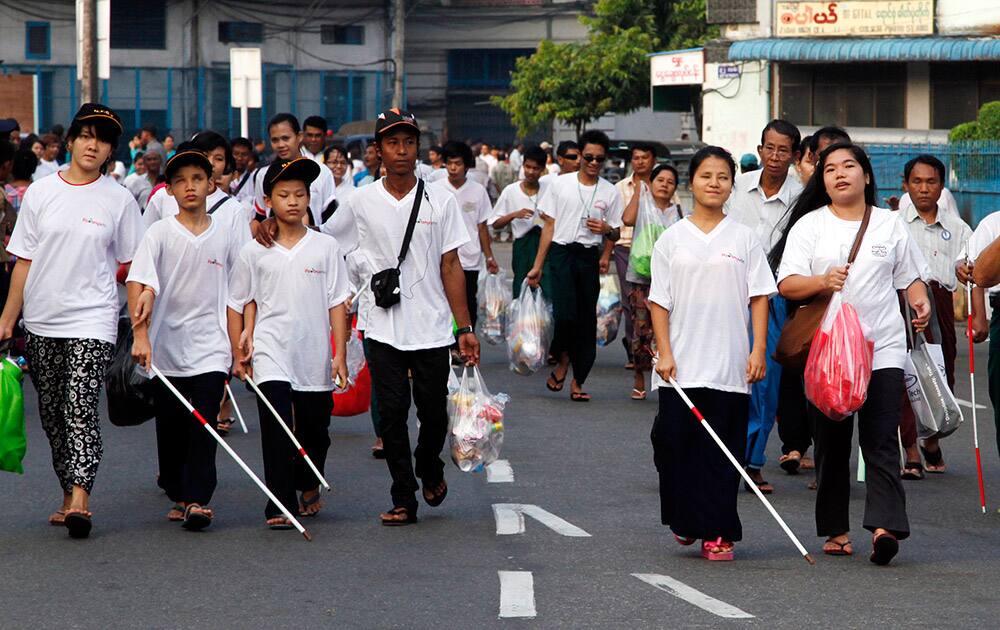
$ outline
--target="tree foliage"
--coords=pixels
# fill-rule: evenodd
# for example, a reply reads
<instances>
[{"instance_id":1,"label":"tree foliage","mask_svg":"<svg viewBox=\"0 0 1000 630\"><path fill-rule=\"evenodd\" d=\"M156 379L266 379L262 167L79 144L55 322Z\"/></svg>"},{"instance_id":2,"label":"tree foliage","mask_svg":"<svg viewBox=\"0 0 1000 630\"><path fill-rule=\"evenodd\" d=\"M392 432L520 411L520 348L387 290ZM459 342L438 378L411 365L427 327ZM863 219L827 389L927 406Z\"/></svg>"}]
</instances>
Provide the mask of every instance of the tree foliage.
<instances>
[{"instance_id":1,"label":"tree foliage","mask_svg":"<svg viewBox=\"0 0 1000 630\"><path fill-rule=\"evenodd\" d=\"M949 141L954 142L973 140L1000 140L1000 101L993 101L984 104L979 110L977 120L959 124L949 131Z\"/></svg>"}]
</instances>

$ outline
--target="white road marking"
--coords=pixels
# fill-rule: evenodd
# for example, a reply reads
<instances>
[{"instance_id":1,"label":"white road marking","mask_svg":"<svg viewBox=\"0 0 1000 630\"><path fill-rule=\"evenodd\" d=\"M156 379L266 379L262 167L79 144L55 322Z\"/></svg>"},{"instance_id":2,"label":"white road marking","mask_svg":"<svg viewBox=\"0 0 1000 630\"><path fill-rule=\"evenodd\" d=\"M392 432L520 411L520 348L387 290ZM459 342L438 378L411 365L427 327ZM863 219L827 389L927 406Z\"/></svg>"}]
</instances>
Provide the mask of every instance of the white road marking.
<instances>
[{"instance_id":1,"label":"white road marking","mask_svg":"<svg viewBox=\"0 0 1000 630\"><path fill-rule=\"evenodd\" d=\"M508 460L500 459L495 461L486 467L487 479L488 483L513 483L514 480L513 471Z\"/></svg>"},{"instance_id":2,"label":"white road marking","mask_svg":"<svg viewBox=\"0 0 1000 630\"><path fill-rule=\"evenodd\" d=\"M967 407L972 408L972 402L959 398L955 398L956 402L961 405ZM976 403L976 409L987 409L988 407L984 405Z\"/></svg>"},{"instance_id":3,"label":"white road marking","mask_svg":"<svg viewBox=\"0 0 1000 630\"><path fill-rule=\"evenodd\" d=\"M493 508L497 527L496 531L497 535L505 535L522 534L525 530L525 523L524 516L528 515L557 533L564 536L573 537L590 537L591 535L582 529L555 515L535 505L529 504L494 504Z\"/></svg>"},{"instance_id":4,"label":"white road marking","mask_svg":"<svg viewBox=\"0 0 1000 630\"><path fill-rule=\"evenodd\" d=\"M500 599L499 618L535 618L536 614L532 573L527 571L498 571L500 583Z\"/></svg>"},{"instance_id":5,"label":"white road marking","mask_svg":"<svg viewBox=\"0 0 1000 630\"><path fill-rule=\"evenodd\" d=\"M705 594L669 576L656 574L633 573L634 577L717 616L732 619L747 619L754 618L754 616L734 606Z\"/></svg>"}]
</instances>

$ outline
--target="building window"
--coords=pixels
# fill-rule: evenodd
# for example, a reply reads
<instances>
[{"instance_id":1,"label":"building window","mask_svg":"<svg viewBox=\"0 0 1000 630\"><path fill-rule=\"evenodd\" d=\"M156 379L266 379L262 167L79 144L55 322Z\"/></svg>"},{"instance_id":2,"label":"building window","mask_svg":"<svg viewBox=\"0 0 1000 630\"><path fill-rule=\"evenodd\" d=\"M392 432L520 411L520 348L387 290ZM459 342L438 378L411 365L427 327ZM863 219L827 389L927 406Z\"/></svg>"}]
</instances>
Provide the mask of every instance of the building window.
<instances>
[{"instance_id":1,"label":"building window","mask_svg":"<svg viewBox=\"0 0 1000 630\"><path fill-rule=\"evenodd\" d=\"M264 27L263 23L257 22L246 22L220 21L218 24L218 38L221 43L262 43L264 38Z\"/></svg>"},{"instance_id":2,"label":"building window","mask_svg":"<svg viewBox=\"0 0 1000 630\"><path fill-rule=\"evenodd\" d=\"M25 56L27 59L44 60L50 59L51 53L51 48L50 25L48 22L30 22L26 22L25 41Z\"/></svg>"},{"instance_id":3,"label":"building window","mask_svg":"<svg viewBox=\"0 0 1000 630\"><path fill-rule=\"evenodd\" d=\"M111 26L110 47L120 49L166 49L166 0L114 0L111 4Z\"/></svg>"},{"instance_id":4,"label":"building window","mask_svg":"<svg viewBox=\"0 0 1000 630\"><path fill-rule=\"evenodd\" d=\"M903 128L905 124L905 101L906 73L904 64L876 64L810 65L788 64L780 67L780 116L798 125L892 128Z\"/></svg>"},{"instance_id":5,"label":"building window","mask_svg":"<svg viewBox=\"0 0 1000 630\"><path fill-rule=\"evenodd\" d=\"M453 49L448 51L448 86L454 88L509 88L511 75L516 66L517 58L531 55L535 51L528 49Z\"/></svg>"},{"instance_id":6,"label":"building window","mask_svg":"<svg viewBox=\"0 0 1000 630\"><path fill-rule=\"evenodd\" d=\"M1000 76L997 76L995 64L969 62L971 63L941 63L931 64L930 69L932 108L932 128L937 129L949 129L960 123L976 120L979 108L985 103L1000 100Z\"/></svg>"},{"instance_id":7,"label":"building window","mask_svg":"<svg viewBox=\"0 0 1000 630\"><path fill-rule=\"evenodd\" d=\"M321 44L350 45L364 45L365 41L365 29L363 25L321 25Z\"/></svg>"}]
</instances>

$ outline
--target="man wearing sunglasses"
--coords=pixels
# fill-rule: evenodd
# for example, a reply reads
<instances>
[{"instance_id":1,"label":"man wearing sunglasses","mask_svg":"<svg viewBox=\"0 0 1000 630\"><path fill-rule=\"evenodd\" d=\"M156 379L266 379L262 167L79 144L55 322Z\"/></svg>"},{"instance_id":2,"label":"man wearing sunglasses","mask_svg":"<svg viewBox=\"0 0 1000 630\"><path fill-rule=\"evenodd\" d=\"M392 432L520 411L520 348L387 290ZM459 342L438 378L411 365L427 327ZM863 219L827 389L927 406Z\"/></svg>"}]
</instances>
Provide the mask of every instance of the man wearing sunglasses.
<instances>
[{"instance_id":1,"label":"man wearing sunglasses","mask_svg":"<svg viewBox=\"0 0 1000 630\"><path fill-rule=\"evenodd\" d=\"M556 155L556 159L559 170L553 173L547 174L540 178L539 183L546 187L553 183L558 176L577 172L580 167L580 149L578 144L573 141L563 141L558 144Z\"/></svg>"},{"instance_id":2,"label":"man wearing sunglasses","mask_svg":"<svg viewBox=\"0 0 1000 630\"><path fill-rule=\"evenodd\" d=\"M531 286L539 286L544 262L549 255L548 273L551 277L555 330L551 351L560 361L546 383L548 390L557 392L562 390L568 373L572 366L571 401L589 403L590 397L582 388L595 360L597 323L596 308L599 292L599 274L607 272L611 249L620 236L623 208L621 196L612 184L598 175L607 157L609 139L603 132L592 130L584 133L579 140L582 165L578 172L565 173L556 178L538 205L538 209L545 222L534 265L527 277Z\"/></svg>"}]
</instances>

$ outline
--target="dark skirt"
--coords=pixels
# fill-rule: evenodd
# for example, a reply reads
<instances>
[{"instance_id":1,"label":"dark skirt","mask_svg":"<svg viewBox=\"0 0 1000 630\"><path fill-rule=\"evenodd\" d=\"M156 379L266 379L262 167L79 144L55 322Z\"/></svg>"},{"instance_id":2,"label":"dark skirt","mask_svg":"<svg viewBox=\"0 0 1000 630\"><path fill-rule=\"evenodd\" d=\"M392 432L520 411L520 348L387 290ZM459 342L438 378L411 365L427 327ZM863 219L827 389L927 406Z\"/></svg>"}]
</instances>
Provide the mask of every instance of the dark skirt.
<instances>
[{"instance_id":1,"label":"dark skirt","mask_svg":"<svg viewBox=\"0 0 1000 630\"><path fill-rule=\"evenodd\" d=\"M651 432L655 463L659 476L661 508L661 521L680 537L714 540L718 538L734 542L742 539L742 529L737 510L737 498L741 479L738 472L676 392L671 387L660 387L659 391L659 410ZM745 455L750 395L703 388L692 388L685 391L721 439L741 463Z\"/></svg>"},{"instance_id":2,"label":"dark skirt","mask_svg":"<svg viewBox=\"0 0 1000 630\"><path fill-rule=\"evenodd\" d=\"M514 275L513 282L513 295L515 299L519 296L522 283L528 273L534 265L540 242L541 227L535 227L521 237L514 240L512 248L512 266ZM542 279L540 285L545 296L551 299L551 281L547 260L543 265Z\"/></svg>"}]
</instances>

